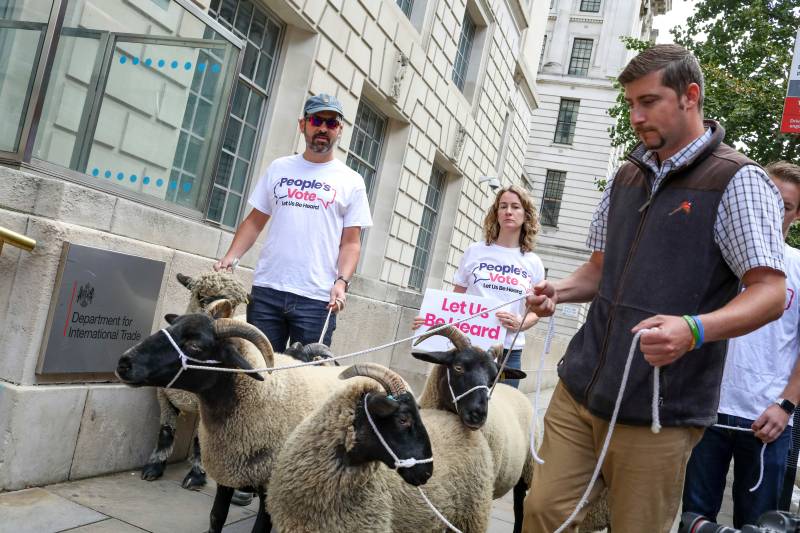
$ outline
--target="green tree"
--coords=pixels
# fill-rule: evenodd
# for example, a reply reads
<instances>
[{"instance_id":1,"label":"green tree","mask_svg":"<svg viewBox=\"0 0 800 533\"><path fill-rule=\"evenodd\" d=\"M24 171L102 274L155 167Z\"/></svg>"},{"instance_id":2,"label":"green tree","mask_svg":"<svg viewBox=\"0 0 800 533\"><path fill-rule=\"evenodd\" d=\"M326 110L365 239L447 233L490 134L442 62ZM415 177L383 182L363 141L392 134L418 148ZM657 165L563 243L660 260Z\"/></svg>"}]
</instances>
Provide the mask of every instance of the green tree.
<instances>
[{"instance_id":1,"label":"green tree","mask_svg":"<svg viewBox=\"0 0 800 533\"><path fill-rule=\"evenodd\" d=\"M780 134L780 123L795 36L799 25L800 0L698 0L694 13L685 24L671 31L675 41L693 52L700 62L705 78L705 92L704 113L707 118L718 120L726 129L726 142L735 146L757 162L764 164L778 160L797 161L800 155L800 135ZM610 130L613 146L623 146L629 150L637 141L628 121L629 116L621 94L616 105L608 112L617 122ZM639 51L645 49L650 44L633 38L625 38L628 49Z\"/></svg>"},{"instance_id":2,"label":"green tree","mask_svg":"<svg viewBox=\"0 0 800 533\"><path fill-rule=\"evenodd\" d=\"M612 83L618 92L615 105L610 108L608 112L611 117L617 122L608 129L610 135L612 148L621 147L623 148L623 156L632 150L638 140L630 124L630 116L629 109L624 98L624 91L620 83L615 78ZM652 43L639 39L623 36L621 39L628 50L640 52L652 46ZM596 184L601 191L606 186L605 180L597 179Z\"/></svg>"}]
</instances>

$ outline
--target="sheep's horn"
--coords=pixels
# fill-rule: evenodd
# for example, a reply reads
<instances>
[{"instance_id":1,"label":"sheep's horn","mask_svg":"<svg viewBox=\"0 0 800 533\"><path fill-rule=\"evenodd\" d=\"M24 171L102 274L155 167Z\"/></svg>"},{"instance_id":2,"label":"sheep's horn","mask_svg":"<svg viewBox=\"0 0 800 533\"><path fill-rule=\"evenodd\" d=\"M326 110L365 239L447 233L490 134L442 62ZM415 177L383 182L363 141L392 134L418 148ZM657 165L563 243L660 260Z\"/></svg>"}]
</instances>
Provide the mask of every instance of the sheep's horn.
<instances>
[{"instance_id":1,"label":"sheep's horn","mask_svg":"<svg viewBox=\"0 0 800 533\"><path fill-rule=\"evenodd\" d=\"M311 343L303 347L303 351L312 359L315 357L319 357L325 359L330 359L333 355L329 347L324 344L320 343Z\"/></svg>"},{"instance_id":2,"label":"sheep's horn","mask_svg":"<svg viewBox=\"0 0 800 533\"><path fill-rule=\"evenodd\" d=\"M396 397L407 392L405 383L401 376L393 371L381 365L374 363L358 363L349 367L339 374L339 379L347 379L358 376L362 376L372 378L383 386L387 393Z\"/></svg>"},{"instance_id":3,"label":"sheep's horn","mask_svg":"<svg viewBox=\"0 0 800 533\"><path fill-rule=\"evenodd\" d=\"M490 357L499 363L501 362L501 358L504 353L504 349L502 344L496 344L491 346L487 351Z\"/></svg>"},{"instance_id":4,"label":"sheep's horn","mask_svg":"<svg viewBox=\"0 0 800 533\"><path fill-rule=\"evenodd\" d=\"M274 367L274 354L272 346L266 336L256 327L248 323L237 320L226 318L220 318L214 321L214 329L215 335L219 338L230 338L232 337L241 338L250 342L258 348L262 355L268 367Z\"/></svg>"},{"instance_id":5,"label":"sheep's horn","mask_svg":"<svg viewBox=\"0 0 800 533\"><path fill-rule=\"evenodd\" d=\"M468 337L455 327L450 325L445 328L434 333L426 333L418 338L414 343L415 346L427 339L433 336L440 335L448 338L459 351L464 350L469 347L471 343ZM441 326L433 326L429 329L433 329Z\"/></svg>"}]
</instances>

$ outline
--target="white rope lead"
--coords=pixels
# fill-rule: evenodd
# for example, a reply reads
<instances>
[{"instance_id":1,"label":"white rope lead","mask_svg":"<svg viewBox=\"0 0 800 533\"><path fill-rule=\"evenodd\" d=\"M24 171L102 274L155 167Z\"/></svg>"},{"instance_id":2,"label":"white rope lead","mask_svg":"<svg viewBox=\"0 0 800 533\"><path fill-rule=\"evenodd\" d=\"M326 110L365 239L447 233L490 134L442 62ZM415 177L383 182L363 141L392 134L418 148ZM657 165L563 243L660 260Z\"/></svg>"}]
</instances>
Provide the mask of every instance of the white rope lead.
<instances>
[{"instance_id":1,"label":"white rope lead","mask_svg":"<svg viewBox=\"0 0 800 533\"><path fill-rule=\"evenodd\" d=\"M403 468L410 468L418 464L433 463L433 457L418 460L414 458L400 459L394 452L382 436L372 418L368 408L368 398L370 394L366 393L364 397L363 407L368 421L373 431L381 443L394 461L396 469ZM457 533L463 533L450 523L444 516L432 503L423 492L421 487L417 487L424 501L434 513L448 528Z\"/></svg>"},{"instance_id":2,"label":"white rope lead","mask_svg":"<svg viewBox=\"0 0 800 533\"><path fill-rule=\"evenodd\" d=\"M322 344L329 325L329 321L333 310L333 308L330 308L327 314L320 336L318 343ZM337 307L339 312L343 309L343 302L340 298L336 298L335 303Z\"/></svg>"},{"instance_id":3,"label":"white rope lead","mask_svg":"<svg viewBox=\"0 0 800 533\"><path fill-rule=\"evenodd\" d=\"M661 428L659 411L660 389L660 367L654 367L653 378L654 378L652 402L651 405L651 416L652 420L651 425L651 429L652 433L656 434L660 433Z\"/></svg>"},{"instance_id":4,"label":"white rope lead","mask_svg":"<svg viewBox=\"0 0 800 533\"><path fill-rule=\"evenodd\" d=\"M430 501L423 491L421 487L417 486L420 494L425 502L438 518L452 531L456 533L463 533L447 520Z\"/></svg>"},{"instance_id":5,"label":"white rope lead","mask_svg":"<svg viewBox=\"0 0 800 533\"><path fill-rule=\"evenodd\" d=\"M634 335L624 369L619 391L603 446L596 466L589 483L585 491L575 509L572 513L566 520L554 533L562 533L577 516L580 511L588 502L588 498L599 476L610 442L616 422L624 393L637 344L641 335L650 330L644 329L639 331Z\"/></svg>"},{"instance_id":6,"label":"white rope lead","mask_svg":"<svg viewBox=\"0 0 800 533\"><path fill-rule=\"evenodd\" d=\"M765 450L768 443L762 441L762 445L760 455L760 462L759 477L756 483L753 487L749 489L749 492L753 492L757 490L760 486L763 480L764 472L764 460ZM720 424L714 424L714 426L720 428L724 429L748 432L755 433L751 428L745 428L739 427Z\"/></svg>"},{"instance_id":7,"label":"white rope lead","mask_svg":"<svg viewBox=\"0 0 800 533\"><path fill-rule=\"evenodd\" d=\"M525 299L528 295L524 295L502 303L489 309L484 309L474 314L450 323L443 324L435 328L401 339L397 340L374 347L339 356L312 361L276 367L266 367L251 369L230 368L202 366L198 365L186 365L184 369L190 369L208 371L215 371L229 373L260 373L286 370L308 366L312 366L319 365L335 361L354 357L385 349L406 342L411 341L424 334L435 333L454 325L471 320L481 315L501 308Z\"/></svg>"},{"instance_id":8,"label":"white rope lead","mask_svg":"<svg viewBox=\"0 0 800 533\"><path fill-rule=\"evenodd\" d=\"M538 432L538 407L541 388L541 378L546 354L549 354L552 340L555 332L555 315L551 315L542 351L540 355L539 364L537 371L536 387L534 399L533 418L531 426L530 440L531 452L534 459L538 464L543 464L546 462L539 457L535 443Z\"/></svg>"}]
</instances>

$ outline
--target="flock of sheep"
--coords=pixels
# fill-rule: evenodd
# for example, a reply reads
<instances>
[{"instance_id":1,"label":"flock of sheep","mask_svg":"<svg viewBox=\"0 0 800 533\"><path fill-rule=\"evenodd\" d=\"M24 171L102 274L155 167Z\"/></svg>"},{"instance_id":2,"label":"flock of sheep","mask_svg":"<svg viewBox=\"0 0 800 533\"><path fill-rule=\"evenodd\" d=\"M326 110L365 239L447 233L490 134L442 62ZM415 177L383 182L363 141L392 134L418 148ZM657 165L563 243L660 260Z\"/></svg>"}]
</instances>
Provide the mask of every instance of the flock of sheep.
<instances>
[{"instance_id":1,"label":"flock of sheep","mask_svg":"<svg viewBox=\"0 0 800 533\"><path fill-rule=\"evenodd\" d=\"M522 530L522 504L534 471L529 439L533 413L528 399L514 388L498 383L489 398L488 392L499 372L495 351L476 348L454 327L441 331L456 347L448 352L413 352L412 356L435 364L418 401L398 374L375 363L356 364L344 369L326 364L265 373L246 371L266 367L279 367L330 355L323 346L311 349L294 346L285 354L275 353L264 335L255 327L232 317L236 305L247 302L247 292L238 281L225 274L207 273L194 279L179 275L179 279L192 293L186 315L167 315L168 328L155 333L124 353L118 362L117 375L129 386L156 386L162 413L159 441L141 477L156 480L162 473L174 439L176 413L198 411L200 422L192 456L192 469L183 481L186 489L204 484L206 471L218 484L210 516L209 532L222 531L235 488L257 493L260 503L253 532L269 532L274 525L280 533L356 531L415 533L446 530L442 517L463 533L487 531L492 501L514 490L514 533ZM595 531L607 527L608 515L604 502L591 509L580 530ZM243 372L207 371L185 368L185 363ZM423 499L427 498L443 516L439 518ZM470 388L475 391L454 400Z\"/></svg>"}]
</instances>

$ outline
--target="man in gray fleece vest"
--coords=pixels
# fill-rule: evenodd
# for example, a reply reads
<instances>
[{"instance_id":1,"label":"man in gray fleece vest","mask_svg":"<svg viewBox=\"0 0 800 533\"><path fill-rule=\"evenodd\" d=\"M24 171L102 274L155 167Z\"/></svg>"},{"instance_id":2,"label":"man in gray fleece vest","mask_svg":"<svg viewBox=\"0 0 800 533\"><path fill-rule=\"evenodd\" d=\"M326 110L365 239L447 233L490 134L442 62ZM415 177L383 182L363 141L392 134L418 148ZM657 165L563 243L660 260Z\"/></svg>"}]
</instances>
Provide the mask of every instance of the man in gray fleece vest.
<instances>
[{"instance_id":1,"label":"man in gray fleece vest","mask_svg":"<svg viewBox=\"0 0 800 533\"><path fill-rule=\"evenodd\" d=\"M527 303L540 317L553 315L557 302L592 302L584 325L571 341L558 367L559 381L545 416L544 437L539 453L546 463L535 466L533 487L526 500L524 532L552 533L564 522L576 506L592 475L608 428L634 333L644 329L633 357L619 416L599 481L589 499L595 498L607 487L613 533L668 532L678 511L687 460L704 429L715 422L727 339L747 333L782 315L785 287L781 225L783 206L779 192L761 168L722 142L725 130L716 122L702 120L703 76L695 56L678 45L656 45L633 58L618 78L624 88L632 125L640 140L605 191L594 216L587 245L593 251L589 261L564 280L540 282ZM658 403L662 431L651 433L654 370L660 368ZM747 288L740 294L737 289L740 282Z\"/></svg>"}]
</instances>

